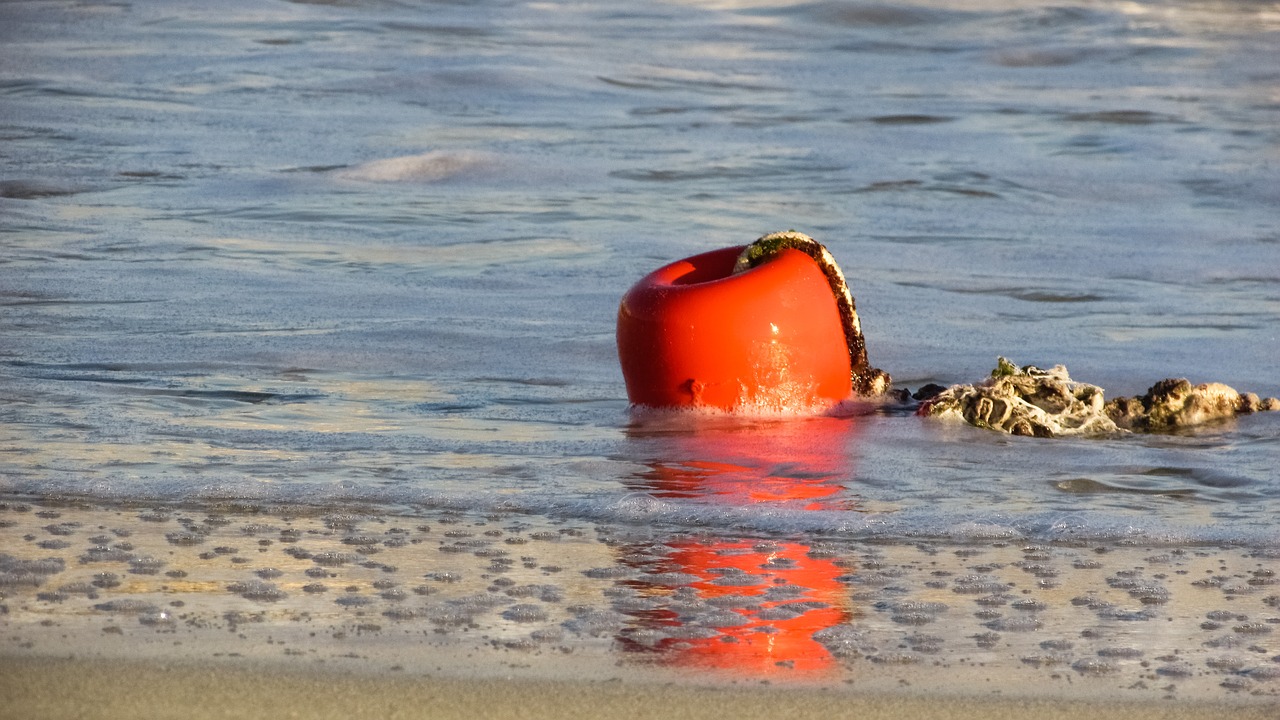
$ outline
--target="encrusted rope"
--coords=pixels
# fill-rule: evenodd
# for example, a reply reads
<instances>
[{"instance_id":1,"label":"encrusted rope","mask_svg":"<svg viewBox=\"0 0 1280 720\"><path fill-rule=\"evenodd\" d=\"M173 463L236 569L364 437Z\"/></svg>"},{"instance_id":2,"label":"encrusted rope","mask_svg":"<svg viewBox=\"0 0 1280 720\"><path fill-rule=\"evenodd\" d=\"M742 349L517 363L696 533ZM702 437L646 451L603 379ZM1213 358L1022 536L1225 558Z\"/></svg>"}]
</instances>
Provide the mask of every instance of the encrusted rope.
<instances>
[{"instance_id":1,"label":"encrusted rope","mask_svg":"<svg viewBox=\"0 0 1280 720\"><path fill-rule=\"evenodd\" d=\"M852 389L859 395L870 396L883 395L888 389L892 381L888 374L869 365L866 348L854 299L843 274L834 258L824 245L805 234L792 230L767 234L746 247L737 259L733 272L737 274L758 266L785 249L793 249L803 252L817 262L827 279L841 317L850 359Z\"/></svg>"}]
</instances>

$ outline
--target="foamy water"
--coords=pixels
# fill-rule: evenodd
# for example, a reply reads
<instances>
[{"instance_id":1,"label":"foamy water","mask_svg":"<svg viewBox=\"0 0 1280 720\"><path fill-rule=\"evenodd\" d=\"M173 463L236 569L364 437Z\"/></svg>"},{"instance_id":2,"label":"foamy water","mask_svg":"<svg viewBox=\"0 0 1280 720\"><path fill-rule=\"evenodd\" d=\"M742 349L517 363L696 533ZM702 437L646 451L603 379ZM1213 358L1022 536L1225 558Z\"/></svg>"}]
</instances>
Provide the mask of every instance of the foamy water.
<instances>
[{"instance_id":1,"label":"foamy water","mask_svg":"<svg viewBox=\"0 0 1280 720\"><path fill-rule=\"evenodd\" d=\"M1280 330L1279 12L1269 4L783 3L586 4L164 3L100 6L4 5L6 63L0 64L0 231L0 490L9 495L201 506L213 502L340 507L355 502L392 512L509 511L562 520L811 540L830 537L1278 546L1280 418L1264 414L1183 434L1047 441L1003 436L870 405L838 417L736 418L630 414L615 356L614 323L619 296L644 273L677 258L792 227L825 242L842 264L858 303L871 359L904 387L977 381L1002 354L1023 363L1066 364L1075 378L1130 395L1169 375L1280 396L1275 356Z\"/></svg>"}]
</instances>

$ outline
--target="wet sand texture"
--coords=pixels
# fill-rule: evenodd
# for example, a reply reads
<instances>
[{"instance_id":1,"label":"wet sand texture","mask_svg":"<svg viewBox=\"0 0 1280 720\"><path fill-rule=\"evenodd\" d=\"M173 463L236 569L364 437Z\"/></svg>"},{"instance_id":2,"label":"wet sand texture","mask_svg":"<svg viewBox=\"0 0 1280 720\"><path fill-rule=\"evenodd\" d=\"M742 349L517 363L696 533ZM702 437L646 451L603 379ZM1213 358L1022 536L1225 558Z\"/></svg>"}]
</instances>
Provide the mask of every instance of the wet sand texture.
<instances>
[{"instance_id":1,"label":"wet sand texture","mask_svg":"<svg viewBox=\"0 0 1280 720\"><path fill-rule=\"evenodd\" d=\"M414 698L446 698L450 712L510 717L571 695L584 712L608 702L598 717L632 716L656 702L693 718L709 714L740 692L773 689L759 702L817 713L832 704L888 713L921 708L991 717L988 706L1102 704L1117 716L1135 702L1194 715L1206 705L1238 713L1276 708L1280 684L1280 557L1248 548L1032 545L1000 539L969 543L830 540L805 544L777 539L700 535L503 515L425 509L405 516L238 507L221 511L9 503L0 508L0 660L6 698L26 716L75 716L83 706L127 714L131 709L181 707L201 682L230 697L227 707L256 711L293 696L290 707L327 712L364 703L376 708L427 707ZM224 706L205 703L191 712L217 714ZM328 700L345 683L354 694Z\"/></svg>"}]
</instances>

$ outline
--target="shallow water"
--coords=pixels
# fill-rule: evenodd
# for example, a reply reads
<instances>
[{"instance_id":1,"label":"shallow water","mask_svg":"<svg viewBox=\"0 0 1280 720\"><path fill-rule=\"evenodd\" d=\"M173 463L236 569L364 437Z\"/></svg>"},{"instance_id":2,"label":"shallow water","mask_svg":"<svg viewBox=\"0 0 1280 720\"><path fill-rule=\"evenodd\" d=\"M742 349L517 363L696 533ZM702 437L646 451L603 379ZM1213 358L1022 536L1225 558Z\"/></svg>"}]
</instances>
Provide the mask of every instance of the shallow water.
<instances>
[{"instance_id":1,"label":"shallow water","mask_svg":"<svg viewBox=\"0 0 1280 720\"><path fill-rule=\"evenodd\" d=\"M1004 354L1021 363L1066 364L1075 378L1130 395L1169 375L1280 396L1274 356L1280 331L1280 10L1270 3L649 3L31 3L0 7L5 62L0 65L0 303L0 490L13 497L83 497L103 503L360 506L407 514L453 509L812 542L821 538L1226 544L1278 548L1280 417L1269 413L1182 434L1051 441L1006 437L889 410L838 418L746 419L629 414L613 344L619 296L648 270L680 257L792 227L823 240L842 263L858 301L871 358L902 386L976 381Z\"/></svg>"}]
</instances>

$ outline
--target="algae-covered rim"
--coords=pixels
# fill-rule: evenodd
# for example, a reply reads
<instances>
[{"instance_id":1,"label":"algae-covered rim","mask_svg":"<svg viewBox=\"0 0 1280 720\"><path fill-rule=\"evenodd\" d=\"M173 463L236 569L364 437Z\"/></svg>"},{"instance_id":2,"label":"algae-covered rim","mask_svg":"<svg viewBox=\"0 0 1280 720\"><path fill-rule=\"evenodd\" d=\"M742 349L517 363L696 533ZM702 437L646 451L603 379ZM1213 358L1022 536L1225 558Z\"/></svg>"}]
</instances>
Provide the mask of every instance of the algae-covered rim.
<instances>
[{"instance_id":1,"label":"algae-covered rim","mask_svg":"<svg viewBox=\"0 0 1280 720\"><path fill-rule=\"evenodd\" d=\"M806 234L790 230L766 234L744 248L737 258L732 274L738 274L765 263L783 250L792 249L805 253L817 263L826 277L840 315L850 359L852 389L862 395L881 395L888 389L892 379L886 373L869 365L866 348L854 299L844 275L834 257L825 246Z\"/></svg>"}]
</instances>

